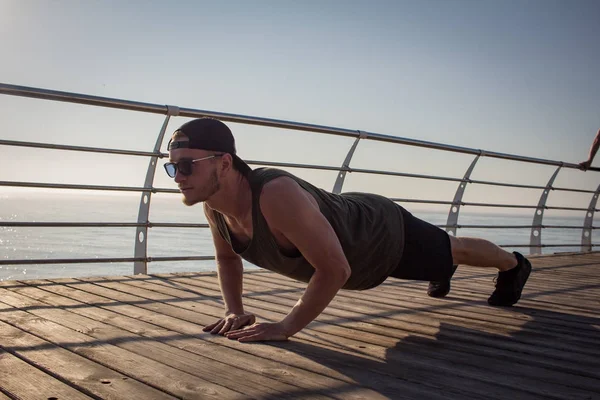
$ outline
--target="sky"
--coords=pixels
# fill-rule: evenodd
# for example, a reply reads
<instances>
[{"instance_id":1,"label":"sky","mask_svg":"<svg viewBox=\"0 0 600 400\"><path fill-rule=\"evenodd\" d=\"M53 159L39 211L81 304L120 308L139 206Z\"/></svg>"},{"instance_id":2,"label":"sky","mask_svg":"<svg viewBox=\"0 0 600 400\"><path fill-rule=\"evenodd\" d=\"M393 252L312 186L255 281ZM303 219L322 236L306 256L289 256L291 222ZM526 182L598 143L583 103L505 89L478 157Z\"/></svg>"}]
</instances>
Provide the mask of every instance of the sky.
<instances>
[{"instance_id":1,"label":"sky","mask_svg":"<svg viewBox=\"0 0 600 400\"><path fill-rule=\"evenodd\" d=\"M600 2L594 0L562 1L551 0L345 1L134 1L0 0L0 82L11 84L152 103L317 124L572 163L583 161L600 125ZM152 151L164 116L0 95L0 139ZM132 186L142 186L148 161L143 158L0 146L0 181L30 181ZM230 123L236 137L239 156L248 159L340 166L354 139ZM461 178L474 156L361 140L350 166ZM458 183L354 174L347 176L344 190L372 191L393 197L451 200ZM471 178L544 186L557 168L481 157ZM470 184L463 201L502 203L537 204L541 191L509 189ZM562 169L554 185L595 190L600 182L600 173ZM591 195L552 191L548 205L588 207ZM333 172L293 171L321 187L332 189L336 176ZM176 188L159 168L155 186ZM5 196L33 192L0 187ZM189 119L173 117L168 133ZM593 165L600 166L600 155Z\"/></svg>"}]
</instances>

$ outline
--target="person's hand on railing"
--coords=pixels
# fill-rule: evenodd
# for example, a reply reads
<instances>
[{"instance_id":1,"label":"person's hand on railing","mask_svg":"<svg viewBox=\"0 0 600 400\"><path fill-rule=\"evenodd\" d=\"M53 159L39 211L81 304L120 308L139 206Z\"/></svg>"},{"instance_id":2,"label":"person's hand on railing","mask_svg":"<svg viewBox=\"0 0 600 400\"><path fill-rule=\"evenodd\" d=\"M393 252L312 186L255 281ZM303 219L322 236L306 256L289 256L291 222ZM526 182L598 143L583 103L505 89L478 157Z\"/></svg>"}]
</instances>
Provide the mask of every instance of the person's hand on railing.
<instances>
[{"instance_id":1,"label":"person's hand on railing","mask_svg":"<svg viewBox=\"0 0 600 400\"><path fill-rule=\"evenodd\" d=\"M579 163L579 169L586 171L590 168L592 162L600 146L600 129L599 129L590 148L588 158L587 160Z\"/></svg>"},{"instance_id":2,"label":"person's hand on railing","mask_svg":"<svg viewBox=\"0 0 600 400\"><path fill-rule=\"evenodd\" d=\"M586 171L590 168L592 161L593 160L587 160L578 164L580 170Z\"/></svg>"},{"instance_id":3,"label":"person's hand on railing","mask_svg":"<svg viewBox=\"0 0 600 400\"><path fill-rule=\"evenodd\" d=\"M216 334L223 335L227 332L239 329L245 326L254 324L256 320L255 315L247 313L242 314L230 314L214 323L203 328L203 332L209 332L212 334Z\"/></svg>"}]
</instances>

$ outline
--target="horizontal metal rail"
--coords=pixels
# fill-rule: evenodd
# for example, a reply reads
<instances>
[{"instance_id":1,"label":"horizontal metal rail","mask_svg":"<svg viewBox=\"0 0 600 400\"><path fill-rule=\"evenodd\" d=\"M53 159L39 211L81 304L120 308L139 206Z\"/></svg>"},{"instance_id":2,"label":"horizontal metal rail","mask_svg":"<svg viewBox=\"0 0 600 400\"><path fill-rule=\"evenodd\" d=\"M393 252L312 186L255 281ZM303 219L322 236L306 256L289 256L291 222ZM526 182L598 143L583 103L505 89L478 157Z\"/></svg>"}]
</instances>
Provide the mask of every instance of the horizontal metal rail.
<instances>
[{"instance_id":1,"label":"horizontal metal rail","mask_svg":"<svg viewBox=\"0 0 600 400\"><path fill-rule=\"evenodd\" d=\"M157 188L123 187L115 186L105 186L91 185L69 184L39 183L31 182L0 181L0 186L18 187L39 188L67 189L82 190L116 191L135 192L169 193L176 194L180 192L177 189ZM511 208L534 209L537 207L533 205L499 204L489 203L464 202L458 204L465 206L490 207L501 208ZM456 204L450 201L418 199L400 198L389 198L393 201L398 202L447 205ZM551 210L584 211L589 211L585 208L555 206L545 206L544 209ZM599 211L600 209L595 209L595 211Z\"/></svg>"},{"instance_id":2,"label":"horizontal metal rail","mask_svg":"<svg viewBox=\"0 0 600 400\"><path fill-rule=\"evenodd\" d=\"M459 178L405 173L388 171L343 167L328 166L322 165L275 162L256 160L246 160L247 164L254 165L296 168L322 170L341 172L341 171L350 172L385 175L403 177L459 182L465 180ZM93 147L72 146L43 143L24 142L7 140L0 140L0 145L20 146L25 147L36 148L100 153L120 155L149 156L151 157L168 158L168 153L160 153L113 149L109 149ZM508 187L534 189L546 189L542 186L514 184L479 180L466 180L467 183ZM586 193L595 193L590 190L553 187L552 190Z\"/></svg>"},{"instance_id":3,"label":"horizontal metal rail","mask_svg":"<svg viewBox=\"0 0 600 400\"><path fill-rule=\"evenodd\" d=\"M459 178L419 174L414 174L390 171L356 168L294 163L277 162L273 162L257 160L245 160L248 164L253 165L272 166L333 171L340 172L344 171L350 173L354 172L359 173L384 175L422 179L426 179L456 182L463 182L475 184L489 185L507 187L533 189L545 189L545 186L516 184L479 180L466 180ZM160 153L135 151L131 150L107 149L94 147L90 147L59 145L46 143L39 143L5 140L0 140L0 145L6 145L59 150L64 150L124 155L146 156L164 158L168 157L168 153ZM593 190L552 187L552 190L583 193L594 193Z\"/></svg>"},{"instance_id":4,"label":"horizontal metal rail","mask_svg":"<svg viewBox=\"0 0 600 400\"><path fill-rule=\"evenodd\" d=\"M533 228L554 229L577 229L581 230L583 228L581 226L555 225L488 225L466 224L459 224L455 225L436 225L437 227L442 228L449 228L454 227L458 228L479 229L529 229ZM599 229L600 227L591 227L591 229Z\"/></svg>"},{"instance_id":5,"label":"horizontal metal rail","mask_svg":"<svg viewBox=\"0 0 600 400\"><path fill-rule=\"evenodd\" d=\"M134 156L146 156L163 158L168 156L168 154L162 153L147 152L130 150L111 149L94 147L76 146L34 142L28 142L5 140L0 139L0 145L23 147L58 150L99 153Z\"/></svg>"},{"instance_id":6,"label":"horizontal metal rail","mask_svg":"<svg viewBox=\"0 0 600 400\"><path fill-rule=\"evenodd\" d=\"M40 188L63 189L86 190L111 191L132 192L141 192L164 193L180 193L180 191L176 189L156 188L131 187L115 186L86 185L78 184L67 184L45 183L26 182L4 181L0 181L0 186L17 187Z\"/></svg>"},{"instance_id":7,"label":"horizontal metal rail","mask_svg":"<svg viewBox=\"0 0 600 400\"><path fill-rule=\"evenodd\" d=\"M395 202L417 203L422 204L434 204L445 205L449 205L454 204L450 201L436 200L418 199L396 198L391 198L389 199Z\"/></svg>"},{"instance_id":8,"label":"horizontal metal rail","mask_svg":"<svg viewBox=\"0 0 600 400\"><path fill-rule=\"evenodd\" d=\"M579 243L575 244L542 244L538 245L524 244L511 244L499 245L499 248L500 247L507 248L505 247L516 248L532 247L543 248L549 248L570 247L579 247L582 245ZM591 246L596 247L600 246L600 244L591 244Z\"/></svg>"},{"instance_id":9,"label":"horizontal metal rail","mask_svg":"<svg viewBox=\"0 0 600 400\"><path fill-rule=\"evenodd\" d=\"M145 223L100 222L36 222L14 221L0 221L0 227L95 227L110 228L133 227L164 228L164 227L175 228L209 228L209 224L195 223L155 223L151 222ZM581 229L581 226L558 225L489 225L467 224L459 224L455 225L436 225L437 227L442 228L457 227L455 228L510 229L540 228L557 229ZM600 229L600 227L591 226L590 229Z\"/></svg>"},{"instance_id":10,"label":"horizontal metal rail","mask_svg":"<svg viewBox=\"0 0 600 400\"><path fill-rule=\"evenodd\" d=\"M101 186L79 185L57 184L51 183L47 184L31 182L7 181L0 181L0 186L30 187L34 188L37 187L67 189L106 190L137 191L151 191L155 193L159 191L173 191L172 189L152 188L141 188L108 186ZM370 170L360 170L361 173L386 175L425 179L439 180L457 182L464 182L464 180L457 178L425 175L401 173L397 172ZM334 171L339 172L344 170L337 167L324 166L283 163L269 162L260 162L260 165L281 166ZM534 189L545 189L545 187L541 186L514 184L484 181L468 181L468 183L499 186L506 187ZM595 193L595 191L580 189L563 188L553 187L552 190L583 193ZM347 168L348 173L353 171ZM467 205L467 203L459 203L462 205ZM248 164L257 164L255 162Z\"/></svg>"},{"instance_id":11,"label":"horizontal metal rail","mask_svg":"<svg viewBox=\"0 0 600 400\"><path fill-rule=\"evenodd\" d=\"M577 164L545 159L521 156L451 145L375 133L361 130L354 130L318 125L243 115L188 108L179 108L179 116L192 118L208 116L230 122L264 126L276 128L304 131L315 133L322 133L340 136L356 138L362 136L370 140L399 144L474 155L484 155L488 157L516 161L565 167L576 169L580 168ZM0 83L0 93L9 95L105 107L160 114L166 115L169 111L167 105L163 105L130 101L119 99L73 93ZM600 171L600 168L590 168L589 171Z\"/></svg>"},{"instance_id":12,"label":"horizontal metal rail","mask_svg":"<svg viewBox=\"0 0 600 400\"><path fill-rule=\"evenodd\" d=\"M275 162L255 160L244 160L247 164L252 165L264 166L279 167L283 167L305 169L318 170L333 171L338 172L343 171L343 168L332 166L309 164L288 163L284 162Z\"/></svg>"},{"instance_id":13,"label":"horizontal metal rail","mask_svg":"<svg viewBox=\"0 0 600 400\"><path fill-rule=\"evenodd\" d=\"M132 257L92 258L80 258L58 259L30 259L8 260L0 260L0 265L21 265L54 264L71 264L110 263L135 262L137 261L148 262L160 262L183 261L208 261L215 260L215 256L181 256L179 257Z\"/></svg>"},{"instance_id":14,"label":"horizontal metal rail","mask_svg":"<svg viewBox=\"0 0 600 400\"><path fill-rule=\"evenodd\" d=\"M547 210L556 210L575 211L589 211L589 210L584 208L578 207L572 207L554 206L544 206L543 208ZM598 211L598 209L594 209L594 211Z\"/></svg>"},{"instance_id":15,"label":"horizontal metal rail","mask_svg":"<svg viewBox=\"0 0 600 400\"><path fill-rule=\"evenodd\" d=\"M10 95L56 101L97 106L160 114L166 114L168 110L166 105L158 105L154 104L122 100L97 96L86 95L74 93L36 88L0 83L0 93Z\"/></svg>"},{"instance_id":16,"label":"horizontal metal rail","mask_svg":"<svg viewBox=\"0 0 600 400\"><path fill-rule=\"evenodd\" d=\"M489 185L498 186L519 188L532 189L539 189L543 190L547 188L545 186L529 185L515 184L511 184L499 182L486 181L480 180L470 180L469 183L476 184ZM551 190L571 192L586 193L595 193L595 190L577 189L557 187L552 186Z\"/></svg>"},{"instance_id":17,"label":"horizontal metal rail","mask_svg":"<svg viewBox=\"0 0 600 400\"><path fill-rule=\"evenodd\" d=\"M511 208L534 209L538 208L534 205L525 205L503 204L486 203L468 202L463 202L455 203L451 201L433 200L414 199L400 198L391 198L389 199L396 202L417 203L431 204L448 205L454 205L458 204L462 206L492 207L501 208ZM588 208L567 207L555 206L545 206L544 209L549 210L583 211L588 211ZM594 211L600 210L599 208Z\"/></svg>"},{"instance_id":18,"label":"horizontal metal rail","mask_svg":"<svg viewBox=\"0 0 600 400\"><path fill-rule=\"evenodd\" d=\"M42 188L63 189L86 190L138 192L167 193L179 193L178 189L158 188L128 187L73 184L39 183L33 182L4 181L0 181L0 186L15 187ZM484 207L515 208L526 208L535 209L537 206L529 205L495 204L489 203L460 202L459 205ZM390 198L392 201L431 204L450 205L455 203L449 201L427 200L399 198ZM545 206L544 209L553 210L588 211L586 208L550 206Z\"/></svg>"},{"instance_id":19,"label":"horizontal metal rail","mask_svg":"<svg viewBox=\"0 0 600 400\"><path fill-rule=\"evenodd\" d=\"M330 170L340 172L359 173L379 175L436 180L454 182L463 182L473 184L489 185L496 186L529 189L546 189L546 186L534 185L529 185L479 180L465 180L461 178L407 173L380 170L356 168L344 167L335 167L316 165L289 163L268 162L262 161L248 160L247 163L253 165L277 166L284 167L308 169L313 169ZM592 190L565 188L559 187L552 187L552 190L583 193L596 193Z\"/></svg>"},{"instance_id":20,"label":"horizontal metal rail","mask_svg":"<svg viewBox=\"0 0 600 400\"><path fill-rule=\"evenodd\" d=\"M34 265L69 264L85 264L134 262L138 261L147 262L163 262L186 261L211 261L215 260L215 256L183 256L173 257L165 256L163 257L147 257L143 258L129 257L92 258L79 258L57 259L20 259L12 260L8 259L0 260L0 265ZM579 243L575 244L545 244L537 245L536 247L546 248L555 247L580 247ZM525 245L519 244L503 244L498 247L512 247L516 248L525 247L530 247L529 243ZM600 244L592 244L591 246L595 247L600 246Z\"/></svg>"},{"instance_id":21,"label":"horizontal metal rail","mask_svg":"<svg viewBox=\"0 0 600 400\"><path fill-rule=\"evenodd\" d=\"M209 224L193 223L155 223L151 222L145 223L132 223L110 222L28 222L6 221L0 221L0 227L106 227L110 228L121 227L146 227L153 228L151 227L188 228L209 228Z\"/></svg>"},{"instance_id":22,"label":"horizontal metal rail","mask_svg":"<svg viewBox=\"0 0 600 400\"><path fill-rule=\"evenodd\" d=\"M139 192L152 192L155 190L137 187L108 186L93 185L71 184L42 183L28 182L0 181L0 186L18 187L39 188L66 189L89 190L112 191Z\"/></svg>"},{"instance_id":23,"label":"horizontal metal rail","mask_svg":"<svg viewBox=\"0 0 600 400\"><path fill-rule=\"evenodd\" d=\"M533 205L522 205L504 204L484 203L466 202L462 202L458 204L470 206L485 207L513 208L536 209L537 207ZM588 211L588 208L574 207L552 206L544 206L543 208L546 210L554 210L575 211ZM598 211L598 209L595 210Z\"/></svg>"},{"instance_id":24,"label":"horizontal metal rail","mask_svg":"<svg viewBox=\"0 0 600 400\"><path fill-rule=\"evenodd\" d=\"M435 176L420 174L404 173L400 172L377 170L369 169L347 168L342 169L349 173L353 173L351 172L370 174L384 175L402 177L425 179L437 180L455 182L461 182L464 180L462 178Z\"/></svg>"}]
</instances>

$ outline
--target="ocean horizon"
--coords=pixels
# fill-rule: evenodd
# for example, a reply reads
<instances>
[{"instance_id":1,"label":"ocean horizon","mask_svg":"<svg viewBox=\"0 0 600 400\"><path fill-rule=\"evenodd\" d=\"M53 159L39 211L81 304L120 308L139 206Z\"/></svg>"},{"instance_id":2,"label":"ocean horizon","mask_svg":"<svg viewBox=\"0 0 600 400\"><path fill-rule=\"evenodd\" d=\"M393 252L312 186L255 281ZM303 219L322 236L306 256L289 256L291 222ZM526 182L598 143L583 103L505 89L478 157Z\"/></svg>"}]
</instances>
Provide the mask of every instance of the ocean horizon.
<instances>
[{"instance_id":1,"label":"ocean horizon","mask_svg":"<svg viewBox=\"0 0 600 400\"><path fill-rule=\"evenodd\" d=\"M29 259L99 258L133 257L136 227L0 227L0 260ZM139 195L111 195L104 193L64 193L25 191L13 193L0 193L0 221L29 222L136 222L139 204ZM133 263L121 263L0 265L0 281L11 280L127 275L133 275ZM214 250L210 231L205 228L165 228L155 227L148 230L148 257L181 256L214 256ZM201 206L187 207L182 204L177 194L152 194L150 216L150 222L206 223ZM471 212L463 207L460 212L459 225L532 225L533 209L526 213ZM530 228L508 229L459 228L456 236L480 237L501 245L529 244ZM542 234L542 244L576 244L571 247L541 248L543 254L574 251L580 251L582 229L543 229ZM194 271L215 271L215 261L197 261L148 262L148 273L160 273ZM445 225L448 215L448 210L426 210L410 204L401 204L416 216L436 225ZM571 215L544 216L544 225L583 226L584 212ZM512 248L507 246L506 250L528 253L529 247ZM255 269L254 265L244 262L244 268ZM597 242L596 232L593 232L593 243Z\"/></svg>"}]
</instances>

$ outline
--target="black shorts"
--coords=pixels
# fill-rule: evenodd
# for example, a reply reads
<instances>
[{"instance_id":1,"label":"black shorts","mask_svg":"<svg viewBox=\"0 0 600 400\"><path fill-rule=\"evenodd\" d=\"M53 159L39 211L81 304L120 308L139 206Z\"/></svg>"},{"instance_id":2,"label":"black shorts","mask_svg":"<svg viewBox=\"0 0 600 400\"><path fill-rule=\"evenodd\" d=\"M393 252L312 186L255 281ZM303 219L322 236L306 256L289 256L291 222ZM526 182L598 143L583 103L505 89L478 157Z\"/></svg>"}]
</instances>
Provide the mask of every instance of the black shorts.
<instances>
[{"instance_id":1,"label":"black shorts","mask_svg":"<svg viewBox=\"0 0 600 400\"><path fill-rule=\"evenodd\" d=\"M400 262L398 266L389 276L402 279L420 280L427 281L441 281L449 279L453 273L453 262L449 235L443 230L414 216L409 212L402 208L404 223L404 234L405 240L403 254Z\"/></svg>"}]
</instances>

